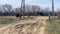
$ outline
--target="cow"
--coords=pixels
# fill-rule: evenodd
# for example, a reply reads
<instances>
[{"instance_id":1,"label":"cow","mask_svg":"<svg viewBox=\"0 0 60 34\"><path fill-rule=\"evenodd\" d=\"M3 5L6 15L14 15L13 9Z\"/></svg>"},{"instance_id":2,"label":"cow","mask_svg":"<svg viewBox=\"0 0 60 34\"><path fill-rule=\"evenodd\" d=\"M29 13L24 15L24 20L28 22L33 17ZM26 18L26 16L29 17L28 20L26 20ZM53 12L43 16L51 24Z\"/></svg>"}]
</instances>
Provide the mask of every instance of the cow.
<instances>
[{"instance_id":1,"label":"cow","mask_svg":"<svg viewBox=\"0 0 60 34\"><path fill-rule=\"evenodd\" d=\"M22 14L17 13L16 16L19 20L20 17L21 20Z\"/></svg>"},{"instance_id":2,"label":"cow","mask_svg":"<svg viewBox=\"0 0 60 34\"><path fill-rule=\"evenodd\" d=\"M44 16L43 12L37 12L37 15L42 16Z\"/></svg>"}]
</instances>

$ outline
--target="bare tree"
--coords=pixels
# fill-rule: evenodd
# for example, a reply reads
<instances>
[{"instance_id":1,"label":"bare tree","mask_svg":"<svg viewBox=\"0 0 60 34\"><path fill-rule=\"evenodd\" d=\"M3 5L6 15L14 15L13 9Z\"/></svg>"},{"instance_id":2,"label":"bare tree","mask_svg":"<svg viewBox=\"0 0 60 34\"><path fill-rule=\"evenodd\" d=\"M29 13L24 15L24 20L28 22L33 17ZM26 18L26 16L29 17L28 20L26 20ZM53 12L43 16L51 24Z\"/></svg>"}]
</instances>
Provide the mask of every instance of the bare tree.
<instances>
[{"instance_id":1,"label":"bare tree","mask_svg":"<svg viewBox=\"0 0 60 34\"><path fill-rule=\"evenodd\" d=\"M40 7L38 6L34 6L33 4L32 9L33 11L35 15L36 15L36 14L40 9Z\"/></svg>"},{"instance_id":2,"label":"bare tree","mask_svg":"<svg viewBox=\"0 0 60 34\"><path fill-rule=\"evenodd\" d=\"M25 0L22 0L21 3L21 9L23 18L24 18L25 6Z\"/></svg>"},{"instance_id":3,"label":"bare tree","mask_svg":"<svg viewBox=\"0 0 60 34\"><path fill-rule=\"evenodd\" d=\"M30 5L26 5L25 8L25 10L29 19L30 16L30 13L32 13L32 6Z\"/></svg>"},{"instance_id":4,"label":"bare tree","mask_svg":"<svg viewBox=\"0 0 60 34\"><path fill-rule=\"evenodd\" d=\"M57 9L57 14L59 21L60 19L60 9Z\"/></svg>"},{"instance_id":5,"label":"bare tree","mask_svg":"<svg viewBox=\"0 0 60 34\"><path fill-rule=\"evenodd\" d=\"M8 14L6 13L9 13L11 11L12 7L11 5L5 4L6 5L2 5L2 7L6 14L7 17Z\"/></svg>"},{"instance_id":6,"label":"bare tree","mask_svg":"<svg viewBox=\"0 0 60 34\"><path fill-rule=\"evenodd\" d=\"M52 20L55 16L54 11L54 0L52 0Z\"/></svg>"}]
</instances>

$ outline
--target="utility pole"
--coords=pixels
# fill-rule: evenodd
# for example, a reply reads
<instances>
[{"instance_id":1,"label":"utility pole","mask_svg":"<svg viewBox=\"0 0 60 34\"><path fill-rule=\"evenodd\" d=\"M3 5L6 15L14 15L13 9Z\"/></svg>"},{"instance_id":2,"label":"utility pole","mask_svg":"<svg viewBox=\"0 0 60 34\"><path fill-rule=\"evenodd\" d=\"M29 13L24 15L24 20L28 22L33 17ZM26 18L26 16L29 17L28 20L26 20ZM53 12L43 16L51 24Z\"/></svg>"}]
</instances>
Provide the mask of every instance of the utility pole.
<instances>
[{"instance_id":1,"label":"utility pole","mask_svg":"<svg viewBox=\"0 0 60 34\"><path fill-rule=\"evenodd\" d=\"M54 9L54 0L52 0L52 20L55 16Z\"/></svg>"},{"instance_id":2,"label":"utility pole","mask_svg":"<svg viewBox=\"0 0 60 34\"><path fill-rule=\"evenodd\" d=\"M25 7L25 0L22 0L21 2L21 6L22 16L24 19Z\"/></svg>"}]
</instances>

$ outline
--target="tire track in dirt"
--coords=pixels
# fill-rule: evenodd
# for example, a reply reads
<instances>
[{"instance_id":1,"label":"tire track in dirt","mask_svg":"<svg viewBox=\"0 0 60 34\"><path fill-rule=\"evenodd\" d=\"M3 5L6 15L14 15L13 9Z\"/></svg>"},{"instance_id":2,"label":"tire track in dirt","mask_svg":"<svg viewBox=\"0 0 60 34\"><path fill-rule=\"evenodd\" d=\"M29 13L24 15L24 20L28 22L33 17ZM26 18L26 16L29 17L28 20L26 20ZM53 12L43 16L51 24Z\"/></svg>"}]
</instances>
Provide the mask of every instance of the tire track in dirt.
<instances>
[{"instance_id":1,"label":"tire track in dirt","mask_svg":"<svg viewBox=\"0 0 60 34\"><path fill-rule=\"evenodd\" d=\"M36 20L40 20L38 21L42 22L42 26L37 30L40 31L39 34L44 34L45 33L46 21L48 18L49 17L40 17Z\"/></svg>"}]
</instances>

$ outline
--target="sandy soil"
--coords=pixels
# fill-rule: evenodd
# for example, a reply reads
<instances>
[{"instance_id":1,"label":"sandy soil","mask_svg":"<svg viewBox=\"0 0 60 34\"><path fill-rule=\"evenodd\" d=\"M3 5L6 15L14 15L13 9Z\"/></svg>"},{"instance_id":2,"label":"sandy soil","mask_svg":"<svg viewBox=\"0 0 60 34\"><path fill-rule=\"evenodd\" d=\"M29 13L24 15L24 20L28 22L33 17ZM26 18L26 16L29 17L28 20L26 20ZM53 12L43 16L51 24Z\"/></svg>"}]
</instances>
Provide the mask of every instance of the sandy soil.
<instances>
[{"instance_id":1,"label":"sandy soil","mask_svg":"<svg viewBox=\"0 0 60 34\"><path fill-rule=\"evenodd\" d=\"M44 17L40 16L36 18L31 20L26 20L18 21L14 24L9 24L11 25L4 26L0 28L0 34L44 34L45 30L44 32L46 24L46 22L45 21L49 18L45 16Z\"/></svg>"}]
</instances>

